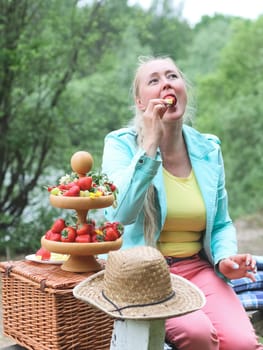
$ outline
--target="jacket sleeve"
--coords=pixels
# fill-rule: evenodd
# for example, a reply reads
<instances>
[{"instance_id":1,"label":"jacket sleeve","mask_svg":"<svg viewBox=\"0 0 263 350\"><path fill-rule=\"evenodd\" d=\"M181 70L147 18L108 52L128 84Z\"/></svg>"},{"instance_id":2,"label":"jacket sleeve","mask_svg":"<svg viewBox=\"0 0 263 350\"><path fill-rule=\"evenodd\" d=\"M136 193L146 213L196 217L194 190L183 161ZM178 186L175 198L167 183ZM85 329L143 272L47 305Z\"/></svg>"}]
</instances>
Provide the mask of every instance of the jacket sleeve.
<instances>
[{"instance_id":1,"label":"jacket sleeve","mask_svg":"<svg viewBox=\"0 0 263 350\"><path fill-rule=\"evenodd\" d=\"M117 204L116 208L110 207L105 209L105 215L108 220L116 220L121 222L125 225L128 225L134 222L143 207L144 200L147 190L161 163L160 155L159 157L158 153L155 159L149 157L145 154L144 150L137 147L136 140L136 134L128 129L120 129L122 130L112 132L105 137L104 147L102 163L102 172L107 174L109 178L116 185L118 190L117 197Z\"/></svg>"},{"instance_id":2,"label":"jacket sleeve","mask_svg":"<svg viewBox=\"0 0 263 350\"><path fill-rule=\"evenodd\" d=\"M237 244L236 231L233 223L230 217L228 209L228 198L227 191L225 185L225 175L224 168L223 159L220 147L218 145L218 160L221 171L220 171L218 184L217 191L217 199L215 215L213 229L211 235L211 239L212 253L215 265L222 259L228 257L237 253Z\"/></svg>"}]
</instances>

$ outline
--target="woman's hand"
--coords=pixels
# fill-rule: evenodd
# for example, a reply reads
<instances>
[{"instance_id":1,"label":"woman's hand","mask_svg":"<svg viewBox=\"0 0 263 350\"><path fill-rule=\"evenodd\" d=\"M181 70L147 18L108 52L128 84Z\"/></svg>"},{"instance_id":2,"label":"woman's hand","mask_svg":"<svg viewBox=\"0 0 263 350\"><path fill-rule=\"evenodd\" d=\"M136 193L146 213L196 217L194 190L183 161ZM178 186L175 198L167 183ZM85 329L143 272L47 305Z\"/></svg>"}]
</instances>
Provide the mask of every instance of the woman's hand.
<instances>
[{"instance_id":1,"label":"woman's hand","mask_svg":"<svg viewBox=\"0 0 263 350\"><path fill-rule=\"evenodd\" d=\"M163 133L163 125L162 120L163 116L169 107L164 103L164 100L160 99L153 99L149 101L149 102L147 107L143 113L142 118L143 116L143 147L149 156L155 156L156 152L161 140Z\"/></svg>"},{"instance_id":2,"label":"woman's hand","mask_svg":"<svg viewBox=\"0 0 263 350\"><path fill-rule=\"evenodd\" d=\"M250 254L238 254L225 259L223 259L219 262L218 267L219 271L226 277L229 279L236 279L244 277L250 278L254 283L256 280L254 275L257 271L256 266L256 261L252 257Z\"/></svg>"}]
</instances>

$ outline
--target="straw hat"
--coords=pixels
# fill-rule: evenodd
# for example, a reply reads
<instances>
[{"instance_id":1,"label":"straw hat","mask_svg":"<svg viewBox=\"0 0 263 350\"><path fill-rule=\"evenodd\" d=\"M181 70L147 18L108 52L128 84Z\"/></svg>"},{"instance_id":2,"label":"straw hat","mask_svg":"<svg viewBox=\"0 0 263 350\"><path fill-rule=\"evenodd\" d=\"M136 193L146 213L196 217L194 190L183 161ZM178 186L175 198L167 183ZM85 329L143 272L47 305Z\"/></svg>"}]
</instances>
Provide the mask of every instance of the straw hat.
<instances>
[{"instance_id":1,"label":"straw hat","mask_svg":"<svg viewBox=\"0 0 263 350\"><path fill-rule=\"evenodd\" d=\"M143 246L123 250L110 252L105 266L105 270L99 272L89 277L76 286L72 291L75 297L100 309L114 318L129 319L162 319L180 315L200 309L205 304L205 298L202 292L190 282L179 276L170 273L165 259L161 253L155 248Z\"/></svg>"}]
</instances>

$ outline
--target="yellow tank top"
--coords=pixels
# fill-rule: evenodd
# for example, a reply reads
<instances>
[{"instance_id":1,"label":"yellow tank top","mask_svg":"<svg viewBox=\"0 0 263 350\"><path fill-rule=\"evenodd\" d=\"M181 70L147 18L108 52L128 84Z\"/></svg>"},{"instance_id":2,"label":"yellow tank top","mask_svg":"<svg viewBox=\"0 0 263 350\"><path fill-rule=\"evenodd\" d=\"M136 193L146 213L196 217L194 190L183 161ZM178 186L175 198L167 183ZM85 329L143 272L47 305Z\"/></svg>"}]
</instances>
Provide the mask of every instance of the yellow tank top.
<instances>
[{"instance_id":1,"label":"yellow tank top","mask_svg":"<svg viewBox=\"0 0 263 350\"><path fill-rule=\"evenodd\" d=\"M170 174L167 170L163 168L163 173L167 203L167 215L165 223L158 242L157 241L157 246L164 256L183 257L187 257L196 254L201 250L202 246L201 240L202 234L205 228L206 220L206 212L204 202L198 185L193 170L188 177L184 178L177 177Z\"/></svg>"}]
</instances>

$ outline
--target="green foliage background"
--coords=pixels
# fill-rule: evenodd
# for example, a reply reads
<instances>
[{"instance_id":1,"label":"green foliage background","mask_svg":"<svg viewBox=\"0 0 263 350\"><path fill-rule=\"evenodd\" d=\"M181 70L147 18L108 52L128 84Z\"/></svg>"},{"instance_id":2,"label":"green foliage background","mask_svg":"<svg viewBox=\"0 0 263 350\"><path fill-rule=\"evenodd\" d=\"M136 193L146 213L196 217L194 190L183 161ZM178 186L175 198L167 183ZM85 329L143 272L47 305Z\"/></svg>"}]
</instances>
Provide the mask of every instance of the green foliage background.
<instances>
[{"instance_id":1,"label":"green foliage background","mask_svg":"<svg viewBox=\"0 0 263 350\"><path fill-rule=\"evenodd\" d=\"M126 0L87 1L86 6L80 6L79 1L65 0L0 0L0 227L0 253L11 251L30 252L38 247L40 238L50 226L55 218L65 216L65 211L56 210L49 205L47 192L43 186L55 183L60 176L70 171L70 157L76 150L87 150L94 156L94 170L100 169L104 137L109 131L124 126L132 116L132 98L130 89L138 55L168 55L175 59L192 86L191 110L195 115L191 123L200 131L217 134L221 140L225 163L227 187L229 193L230 211L233 218L261 212L263 207L262 184L262 150L263 100L262 96L263 40L263 15L252 21L229 16L217 15L212 17L204 16L198 24L192 27L182 18L182 1L153 0L150 9L144 10L138 6L129 6Z\"/></svg>"}]
</instances>

